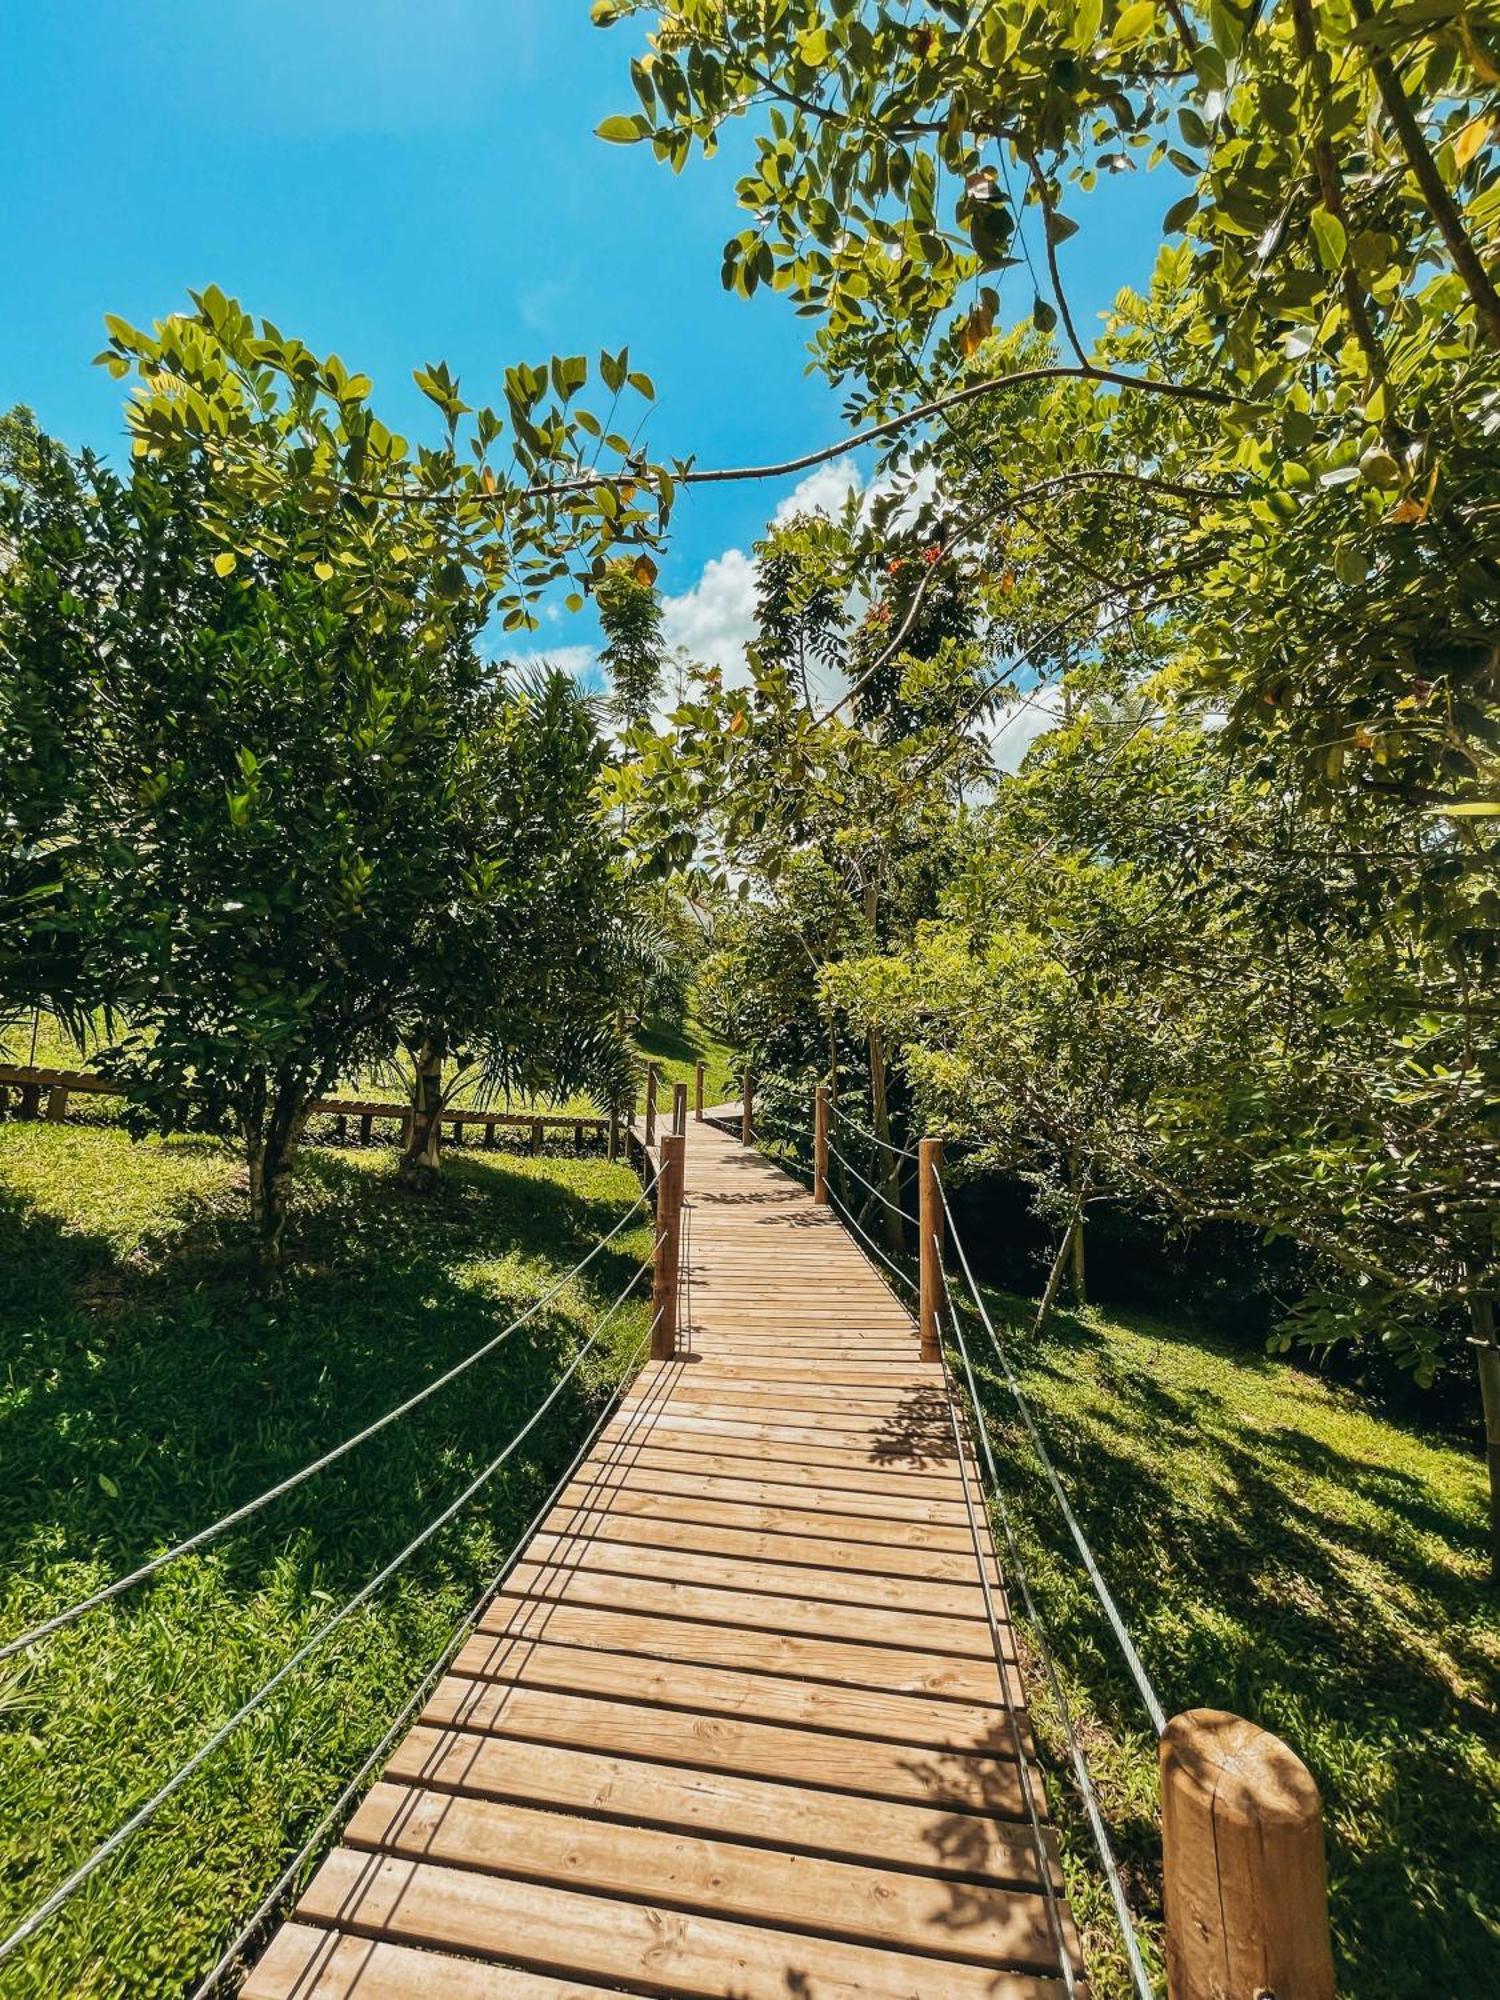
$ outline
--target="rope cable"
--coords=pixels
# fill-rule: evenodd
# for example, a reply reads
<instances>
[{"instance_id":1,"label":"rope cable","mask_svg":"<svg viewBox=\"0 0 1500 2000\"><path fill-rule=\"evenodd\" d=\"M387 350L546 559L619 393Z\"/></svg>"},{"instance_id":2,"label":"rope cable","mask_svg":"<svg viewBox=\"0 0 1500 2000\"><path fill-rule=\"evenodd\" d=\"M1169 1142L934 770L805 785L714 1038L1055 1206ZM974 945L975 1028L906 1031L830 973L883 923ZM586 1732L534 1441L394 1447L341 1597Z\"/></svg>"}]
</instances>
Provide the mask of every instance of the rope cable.
<instances>
[{"instance_id":1,"label":"rope cable","mask_svg":"<svg viewBox=\"0 0 1500 2000\"><path fill-rule=\"evenodd\" d=\"M0 1664L157 1574L183 1556L207 1545L231 1528L307 1482L432 1397L494 1351L549 1304L621 1233L646 1201L655 1180L654 1174L625 1215L581 1260L507 1326L403 1402L294 1473L143 1564L0 1646Z\"/></svg>"},{"instance_id":2,"label":"rope cable","mask_svg":"<svg viewBox=\"0 0 1500 2000\"><path fill-rule=\"evenodd\" d=\"M421 1548L462 1510L541 1421L598 1341L610 1320L650 1267L641 1265L595 1327L594 1331L547 1396L496 1457L428 1525L287 1658L280 1668L193 1752L189 1758L0 1942L0 1966L41 1929L51 1916L176 1795L209 1758L289 1678L291 1674L384 1585Z\"/></svg>"},{"instance_id":3,"label":"rope cable","mask_svg":"<svg viewBox=\"0 0 1500 2000\"><path fill-rule=\"evenodd\" d=\"M832 1108L835 1117L873 1143L890 1153L916 1163L918 1156L915 1151L881 1138L877 1134L848 1115L836 1102Z\"/></svg>"},{"instance_id":4,"label":"rope cable","mask_svg":"<svg viewBox=\"0 0 1500 2000\"><path fill-rule=\"evenodd\" d=\"M661 1315L658 1310L651 1327L627 1359L615 1389L574 1456L494 1574L454 1629L435 1663L360 1766L329 1807L253 1913L195 1989L190 2000L209 2000L221 1981L285 1897L334 1824L338 1822L451 1663L463 1641L519 1561L541 1523L545 1519L610 1420L620 1409L623 1389L644 1352Z\"/></svg>"},{"instance_id":5,"label":"rope cable","mask_svg":"<svg viewBox=\"0 0 1500 2000\"><path fill-rule=\"evenodd\" d=\"M919 1226L915 1217L891 1199L872 1183L829 1141L828 1150L830 1156L838 1161L853 1178L890 1211L914 1227Z\"/></svg>"},{"instance_id":6,"label":"rope cable","mask_svg":"<svg viewBox=\"0 0 1500 2000\"><path fill-rule=\"evenodd\" d=\"M1029 1578L1002 1491L962 1327L950 1292L948 1296L949 1316L964 1367L971 1402L1012 1569L1021 1592L1026 1619L1046 1671L1049 1687L1067 1740L1070 1760L1109 1889L1138 2000L1157 2000L1140 1953L1133 1920L1089 1768L1078 1739L1069 1703L1030 1588Z\"/></svg>"},{"instance_id":7,"label":"rope cable","mask_svg":"<svg viewBox=\"0 0 1500 2000\"><path fill-rule=\"evenodd\" d=\"M1065 1936L1034 1787L1027 1749L1013 1695L1000 1624L994 1605L983 1541L980 1535L969 1484L968 1463L958 1425L957 1410L946 1353L940 1341L939 1352L967 1519L978 1570L1006 1710L1012 1727L1021 1786L1033 1837L1039 1874L1060 1971L1069 2000L1077 1991L1072 1961Z\"/></svg>"},{"instance_id":8,"label":"rope cable","mask_svg":"<svg viewBox=\"0 0 1500 2000\"><path fill-rule=\"evenodd\" d=\"M907 1273L902 1271L893 1261L873 1240L856 1220L831 1186L828 1191L830 1203L841 1215L846 1223L863 1242L867 1249L899 1280L914 1290L918 1290L917 1282Z\"/></svg>"},{"instance_id":9,"label":"rope cable","mask_svg":"<svg viewBox=\"0 0 1500 2000\"><path fill-rule=\"evenodd\" d=\"M1165 1732L1167 1717L1095 1557L1070 1504L1033 1419L1030 1408L977 1285L954 1220L940 1174L936 1181L951 1237L976 1307L998 1358L1008 1386L1095 1593L1113 1631L1157 1737Z\"/></svg>"}]
</instances>

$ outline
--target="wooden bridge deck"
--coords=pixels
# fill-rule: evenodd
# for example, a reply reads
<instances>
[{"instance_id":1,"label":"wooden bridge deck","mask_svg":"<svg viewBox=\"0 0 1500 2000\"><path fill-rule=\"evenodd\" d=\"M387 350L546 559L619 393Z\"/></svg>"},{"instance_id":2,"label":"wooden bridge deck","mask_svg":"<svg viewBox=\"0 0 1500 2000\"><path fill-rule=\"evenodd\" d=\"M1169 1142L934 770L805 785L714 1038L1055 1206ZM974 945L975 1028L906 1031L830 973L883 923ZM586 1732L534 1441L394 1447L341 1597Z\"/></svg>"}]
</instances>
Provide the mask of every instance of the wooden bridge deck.
<instances>
[{"instance_id":1,"label":"wooden bridge deck","mask_svg":"<svg viewBox=\"0 0 1500 2000\"><path fill-rule=\"evenodd\" d=\"M248 2000L583 2000L602 1993L780 2000L1048 2000L1064 1991L1016 1762L1019 1749L986 1610L965 1479L998 1611L1006 1616L972 1462L957 1455L939 1367L919 1364L915 1329L834 1217L787 1177L710 1124L689 1125L681 1335L676 1359L648 1365L498 1596L247 1982ZM1011 1703L1022 1701L1002 1628Z\"/></svg>"}]
</instances>

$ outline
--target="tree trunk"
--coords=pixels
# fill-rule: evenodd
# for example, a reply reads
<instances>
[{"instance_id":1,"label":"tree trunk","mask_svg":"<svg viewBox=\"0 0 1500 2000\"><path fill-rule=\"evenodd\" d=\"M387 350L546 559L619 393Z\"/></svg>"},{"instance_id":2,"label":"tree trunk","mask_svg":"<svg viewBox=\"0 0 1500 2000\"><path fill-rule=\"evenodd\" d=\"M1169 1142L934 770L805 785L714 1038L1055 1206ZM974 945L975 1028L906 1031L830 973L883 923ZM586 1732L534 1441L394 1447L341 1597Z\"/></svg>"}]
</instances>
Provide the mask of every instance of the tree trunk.
<instances>
[{"instance_id":1,"label":"tree trunk","mask_svg":"<svg viewBox=\"0 0 1500 2000\"><path fill-rule=\"evenodd\" d=\"M1479 1376L1485 1424L1490 1508L1491 1581L1500 1585L1500 1348L1497 1344L1493 1298L1484 1294L1474 1294L1470 1301L1472 1336Z\"/></svg>"},{"instance_id":2,"label":"tree trunk","mask_svg":"<svg viewBox=\"0 0 1500 2000\"><path fill-rule=\"evenodd\" d=\"M895 1255L902 1255L905 1249L904 1231L900 1212L900 1179L898 1158L892 1150L887 1098L885 1052L881 1030L871 1027L868 1038L873 1130L880 1143L872 1177L883 1190L886 1199L880 1204L882 1227L887 1247Z\"/></svg>"},{"instance_id":3,"label":"tree trunk","mask_svg":"<svg viewBox=\"0 0 1500 2000\"><path fill-rule=\"evenodd\" d=\"M1086 1182L1081 1172L1076 1150L1071 1150L1069 1156L1069 1173L1074 1202L1074 1216L1071 1226L1071 1287L1075 1306L1080 1307L1087 1305L1085 1224L1084 1205Z\"/></svg>"},{"instance_id":4,"label":"tree trunk","mask_svg":"<svg viewBox=\"0 0 1500 2000\"><path fill-rule=\"evenodd\" d=\"M299 1081L279 1085L268 1119L264 1117L264 1084L254 1092L254 1105L243 1121L249 1179L251 1217L254 1234L253 1260L257 1285L261 1290L273 1290L280 1285L285 1266L284 1236L295 1164L314 1093Z\"/></svg>"},{"instance_id":5,"label":"tree trunk","mask_svg":"<svg viewBox=\"0 0 1500 2000\"><path fill-rule=\"evenodd\" d=\"M398 1168L398 1182L423 1193L435 1186L441 1175L441 1118L444 1104L443 1087L444 1038L440 1030L429 1025L411 1051L415 1071L408 1137Z\"/></svg>"},{"instance_id":6,"label":"tree trunk","mask_svg":"<svg viewBox=\"0 0 1500 2000\"><path fill-rule=\"evenodd\" d=\"M1067 1227L1052 1264L1042 1298L1039 1303L1033 1331L1038 1338L1043 1333L1050 1318L1078 1229L1079 1218L1076 1214Z\"/></svg>"}]
</instances>

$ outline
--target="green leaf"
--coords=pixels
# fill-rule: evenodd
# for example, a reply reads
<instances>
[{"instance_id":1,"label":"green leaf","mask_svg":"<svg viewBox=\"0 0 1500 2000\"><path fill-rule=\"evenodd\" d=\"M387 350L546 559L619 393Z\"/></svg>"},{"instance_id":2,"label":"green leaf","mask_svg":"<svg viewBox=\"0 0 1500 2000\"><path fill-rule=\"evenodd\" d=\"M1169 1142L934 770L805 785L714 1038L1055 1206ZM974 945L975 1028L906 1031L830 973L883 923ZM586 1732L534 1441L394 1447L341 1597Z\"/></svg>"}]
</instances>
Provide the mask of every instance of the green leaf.
<instances>
[{"instance_id":1,"label":"green leaf","mask_svg":"<svg viewBox=\"0 0 1500 2000\"><path fill-rule=\"evenodd\" d=\"M1050 302L1038 295L1034 300L1032 314L1032 322L1039 331L1050 334L1058 325L1058 315L1056 309Z\"/></svg>"},{"instance_id":2,"label":"green leaf","mask_svg":"<svg viewBox=\"0 0 1500 2000\"><path fill-rule=\"evenodd\" d=\"M1134 0L1122 10L1117 20L1111 39L1112 46L1118 49L1127 49L1142 41L1156 24L1158 16L1157 0Z\"/></svg>"},{"instance_id":3,"label":"green leaf","mask_svg":"<svg viewBox=\"0 0 1500 2000\"><path fill-rule=\"evenodd\" d=\"M620 114L607 118L596 127L596 137L615 144L633 144L648 136L649 128L640 117Z\"/></svg>"},{"instance_id":4,"label":"green leaf","mask_svg":"<svg viewBox=\"0 0 1500 2000\"><path fill-rule=\"evenodd\" d=\"M225 551L216 555L213 560L213 567L216 574L222 578L233 574L237 566L237 558L234 553Z\"/></svg>"},{"instance_id":5,"label":"green leaf","mask_svg":"<svg viewBox=\"0 0 1500 2000\"><path fill-rule=\"evenodd\" d=\"M1172 234L1183 230L1197 211L1199 203L1197 194L1190 194L1181 198L1171 206L1164 217L1162 226L1164 234Z\"/></svg>"},{"instance_id":6,"label":"green leaf","mask_svg":"<svg viewBox=\"0 0 1500 2000\"><path fill-rule=\"evenodd\" d=\"M121 1496L118 1484L107 1474L99 1471L97 1478L99 1486L104 1493L112 1499L119 1500Z\"/></svg>"},{"instance_id":7,"label":"green leaf","mask_svg":"<svg viewBox=\"0 0 1500 2000\"><path fill-rule=\"evenodd\" d=\"M1332 273L1342 269L1347 243L1347 234L1341 221L1321 205L1311 212L1310 224L1319 260L1324 269Z\"/></svg>"}]
</instances>

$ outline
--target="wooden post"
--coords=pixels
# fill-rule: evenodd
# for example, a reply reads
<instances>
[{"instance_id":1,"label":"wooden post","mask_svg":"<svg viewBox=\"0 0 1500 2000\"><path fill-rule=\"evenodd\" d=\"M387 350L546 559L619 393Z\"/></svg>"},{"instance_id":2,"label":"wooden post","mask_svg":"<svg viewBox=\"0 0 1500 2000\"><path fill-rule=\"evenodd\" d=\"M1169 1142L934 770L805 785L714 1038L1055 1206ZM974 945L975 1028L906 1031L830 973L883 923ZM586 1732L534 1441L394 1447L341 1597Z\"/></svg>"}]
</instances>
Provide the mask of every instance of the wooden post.
<instances>
[{"instance_id":1,"label":"wooden post","mask_svg":"<svg viewBox=\"0 0 1500 2000\"><path fill-rule=\"evenodd\" d=\"M685 1083L678 1083L673 1086L673 1106L672 1129L676 1135L686 1136L688 1087Z\"/></svg>"},{"instance_id":2,"label":"wooden post","mask_svg":"<svg viewBox=\"0 0 1500 2000\"><path fill-rule=\"evenodd\" d=\"M655 1143L657 1112L658 1074L656 1065L652 1063L647 1065L645 1103L645 1144L649 1150Z\"/></svg>"},{"instance_id":3,"label":"wooden post","mask_svg":"<svg viewBox=\"0 0 1500 2000\"><path fill-rule=\"evenodd\" d=\"M1220 2000L1220 1996L1270 1996L1278 2000L1333 2000L1334 1986L1320 1800L1317 1785L1299 1758L1278 1738L1233 1714L1203 1708L1173 1718L1161 1738L1160 1754L1168 2000Z\"/></svg>"},{"instance_id":4,"label":"wooden post","mask_svg":"<svg viewBox=\"0 0 1500 2000\"><path fill-rule=\"evenodd\" d=\"M540 1156L543 1150L544 1128L542 1120L538 1118L531 1121L530 1136L530 1151L532 1156Z\"/></svg>"},{"instance_id":5,"label":"wooden post","mask_svg":"<svg viewBox=\"0 0 1500 2000\"><path fill-rule=\"evenodd\" d=\"M828 1181L829 1093L827 1085L817 1085L814 1097L814 1122L813 1199L819 1205L829 1205Z\"/></svg>"},{"instance_id":6,"label":"wooden post","mask_svg":"<svg viewBox=\"0 0 1500 2000\"><path fill-rule=\"evenodd\" d=\"M372 1138L373 1124L373 1115L367 1113L360 1116L360 1140L362 1144L369 1144Z\"/></svg>"},{"instance_id":7,"label":"wooden post","mask_svg":"<svg viewBox=\"0 0 1500 2000\"><path fill-rule=\"evenodd\" d=\"M19 1117L24 1120L34 1120L40 1116L40 1086L36 1083L23 1081L20 1087L20 1100Z\"/></svg>"},{"instance_id":8,"label":"wooden post","mask_svg":"<svg viewBox=\"0 0 1500 2000\"><path fill-rule=\"evenodd\" d=\"M335 1143L341 1147L346 1143L347 1133L347 1114L337 1114L335 1118Z\"/></svg>"},{"instance_id":9,"label":"wooden post","mask_svg":"<svg viewBox=\"0 0 1500 2000\"><path fill-rule=\"evenodd\" d=\"M679 1264L684 1172L685 1137L677 1132L662 1137L660 1170L656 1188L656 1235L653 1279L651 1357L658 1360L671 1360L676 1346L679 1281Z\"/></svg>"},{"instance_id":10,"label":"wooden post","mask_svg":"<svg viewBox=\"0 0 1500 2000\"><path fill-rule=\"evenodd\" d=\"M919 1309L920 1357L923 1362L937 1362L941 1354L940 1318L944 1284L942 1260L944 1218L937 1174L942 1162L942 1142L925 1138L919 1142L918 1193L919 1234Z\"/></svg>"},{"instance_id":11,"label":"wooden post","mask_svg":"<svg viewBox=\"0 0 1500 2000\"><path fill-rule=\"evenodd\" d=\"M63 1086L53 1086L48 1093L47 1118L50 1122L61 1122L65 1120L69 1101L69 1090Z\"/></svg>"},{"instance_id":12,"label":"wooden post","mask_svg":"<svg viewBox=\"0 0 1500 2000\"><path fill-rule=\"evenodd\" d=\"M705 1083L707 1063L699 1059L695 1064L694 1091L694 1112L695 1122L702 1122L705 1108Z\"/></svg>"},{"instance_id":13,"label":"wooden post","mask_svg":"<svg viewBox=\"0 0 1500 2000\"><path fill-rule=\"evenodd\" d=\"M495 1149L497 1141L497 1127L494 1119L490 1117L484 1121L483 1134L483 1148L490 1150Z\"/></svg>"},{"instance_id":14,"label":"wooden post","mask_svg":"<svg viewBox=\"0 0 1500 2000\"><path fill-rule=\"evenodd\" d=\"M741 1135L742 1144L748 1147L752 1143L753 1133L752 1113L753 1099L753 1076L748 1064L743 1072Z\"/></svg>"},{"instance_id":15,"label":"wooden post","mask_svg":"<svg viewBox=\"0 0 1500 2000\"><path fill-rule=\"evenodd\" d=\"M608 1126L608 1158L612 1163L620 1157L621 1123L618 1109L611 1108Z\"/></svg>"}]
</instances>

